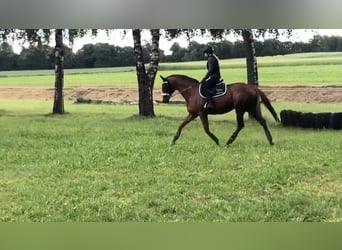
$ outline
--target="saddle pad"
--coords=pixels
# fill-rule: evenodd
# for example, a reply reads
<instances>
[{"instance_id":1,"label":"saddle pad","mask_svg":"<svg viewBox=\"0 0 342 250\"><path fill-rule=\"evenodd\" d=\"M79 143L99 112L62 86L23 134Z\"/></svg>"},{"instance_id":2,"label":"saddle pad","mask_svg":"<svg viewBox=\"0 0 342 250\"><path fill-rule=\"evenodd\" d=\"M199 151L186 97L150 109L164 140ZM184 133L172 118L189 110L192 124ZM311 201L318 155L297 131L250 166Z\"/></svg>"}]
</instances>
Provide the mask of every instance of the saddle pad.
<instances>
[{"instance_id":1,"label":"saddle pad","mask_svg":"<svg viewBox=\"0 0 342 250\"><path fill-rule=\"evenodd\" d=\"M213 92L212 97L213 95L213 98L219 97L225 95L227 91L227 85L223 82L225 81L221 80L209 91ZM203 86L204 85L200 84L199 91L200 96L205 99L206 99L206 96L204 91L203 90Z\"/></svg>"}]
</instances>

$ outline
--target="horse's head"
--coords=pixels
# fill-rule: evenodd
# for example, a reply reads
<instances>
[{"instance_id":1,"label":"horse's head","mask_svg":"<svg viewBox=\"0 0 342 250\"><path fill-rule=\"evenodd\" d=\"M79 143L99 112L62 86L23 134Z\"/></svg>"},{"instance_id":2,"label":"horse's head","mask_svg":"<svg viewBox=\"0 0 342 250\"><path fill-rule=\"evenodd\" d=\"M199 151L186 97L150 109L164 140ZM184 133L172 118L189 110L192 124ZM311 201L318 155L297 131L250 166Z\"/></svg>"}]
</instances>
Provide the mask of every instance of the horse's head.
<instances>
[{"instance_id":1,"label":"horse's head","mask_svg":"<svg viewBox=\"0 0 342 250\"><path fill-rule=\"evenodd\" d=\"M167 80L169 79L162 76L160 76L163 81L162 85L162 89L163 103L169 103L170 98L172 94L175 90L171 85L169 80Z\"/></svg>"},{"instance_id":2,"label":"horse's head","mask_svg":"<svg viewBox=\"0 0 342 250\"><path fill-rule=\"evenodd\" d=\"M187 97L184 96L189 96L189 90L194 89L199 87L199 83L196 79L183 75L178 74L174 74L167 77L160 76L163 81L162 86L163 103L168 103L171 96L175 90L178 90L181 95L187 100Z\"/></svg>"}]
</instances>

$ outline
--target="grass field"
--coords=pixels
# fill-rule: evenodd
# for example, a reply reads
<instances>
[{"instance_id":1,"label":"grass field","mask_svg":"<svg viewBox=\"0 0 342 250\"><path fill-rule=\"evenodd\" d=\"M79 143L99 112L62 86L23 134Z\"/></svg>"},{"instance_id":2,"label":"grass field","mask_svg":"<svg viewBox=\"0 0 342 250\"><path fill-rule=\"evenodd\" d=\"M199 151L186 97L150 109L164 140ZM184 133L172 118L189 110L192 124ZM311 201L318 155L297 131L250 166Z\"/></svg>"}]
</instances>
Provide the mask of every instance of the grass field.
<instances>
[{"instance_id":1,"label":"grass field","mask_svg":"<svg viewBox=\"0 0 342 250\"><path fill-rule=\"evenodd\" d=\"M342 85L341 80L342 53L303 53L283 56L265 57L258 58L258 63L259 81L261 85L287 85L291 86L296 85ZM65 87L86 86L136 86L137 82L136 78L135 67L123 67L119 68L79 69L65 70ZM0 72L0 86L38 86L53 87L54 83L54 70L38 70L36 71L6 71ZM161 63L158 75L183 74L200 79L205 75L205 61L198 62L176 63ZM246 81L246 66L245 59L230 59L228 60L221 60L222 77L228 82ZM157 79L156 86L160 85L159 79Z\"/></svg>"},{"instance_id":2,"label":"grass field","mask_svg":"<svg viewBox=\"0 0 342 250\"><path fill-rule=\"evenodd\" d=\"M269 146L261 127L249 121L235 142L229 147L215 145L203 131L199 121L195 121L188 126L175 146L170 146L171 139L186 113L183 105L156 105L156 119L145 119L137 117L137 105L77 105L67 101L66 106L70 114L63 116L45 116L51 111L52 103L41 101L2 101L0 103L0 177L0 221L211 221L342 221L341 141L338 131L322 130L286 129L275 123L265 110L264 114L269 122L275 145ZM234 113L210 117L212 130L224 144L235 128ZM300 110L335 111L341 110L342 105L302 104ZM295 108L295 103L274 103L278 111L284 108Z\"/></svg>"},{"instance_id":3,"label":"grass field","mask_svg":"<svg viewBox=\"0 0 342 250\"><path fill-rule=\"evenodd\" d=\"M156 118L146 119L137 116L139 108L135 105L112 105L74 104L68 100L65 104L67 114L63 116L51 116L52 101L16 100L0 100L0 222L49 221L152 221L156 222L181 221L342 221L342 164L340 158L342 147L340 131L285 128L275 122L267 111L263 111L276 145L269 146L262 128L248 119L245 127L231 146L224 146L236 126L234 113L210 117L210 127L220 140L221 146L216 146L204 132L198 119L187 126L175 146L170 145L177 128L186 115L185 105L155 105ZM258 58L260 85L303 85L307 86L322 85L340 85L342 53L310 53L306 54ZM82 86L137 86L134 67L117 68L65 70L65 87ZM0 86L31 86L54 87L54 71L42 71L0 72ZM166 75L180 73L201 79L205 71L205 61L188 63L161 64L159 74ZM306 112L342 112L342 103L328 104L273 102L278 114L283 108ZM223 77L228 81L242 81L246 78L245 59L221 60Z\"/></svg>"}]
</instances>

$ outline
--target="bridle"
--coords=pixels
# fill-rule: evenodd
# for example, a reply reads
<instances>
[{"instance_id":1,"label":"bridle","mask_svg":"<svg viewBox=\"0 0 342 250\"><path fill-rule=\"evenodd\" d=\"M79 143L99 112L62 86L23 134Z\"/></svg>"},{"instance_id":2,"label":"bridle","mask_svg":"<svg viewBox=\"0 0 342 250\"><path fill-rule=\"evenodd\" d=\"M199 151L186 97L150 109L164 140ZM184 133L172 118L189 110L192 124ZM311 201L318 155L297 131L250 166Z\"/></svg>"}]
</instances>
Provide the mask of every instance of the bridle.
<instances>
[{"instance_id":1,"label":"bridle","mask_svg":"<svg viewBox=\"0 0 342 250\"><path fill-rule=\"evenodd\" d=\"M167 80L165 81L163 81L162 86L162 91L164 89L163 86L168 86L165 88L169 89L169 84ZM165 96L170 96L170 94L165 92L161 92L163 93L160 95Z\"/></svg>"},{"instance_id":2,"label":"bridle","mask_svg":"<svg viewBox=\"0 0 342 250\"><path fill-rule=\"evenodd\" d=\"M181 94L193 88L193 86L190 86L180 91L177 92L179 93L175 92L174 93L174 94L170 96L171 95L168 93L162 92L162 94L160 95L165 96L169 96L171 97L170 98L178 94ZM164 86L166 85L168 89L169 87L169 83L167 80L163 82L162 85L163 86L164 84Z\"/></svg>"}]
</instances>

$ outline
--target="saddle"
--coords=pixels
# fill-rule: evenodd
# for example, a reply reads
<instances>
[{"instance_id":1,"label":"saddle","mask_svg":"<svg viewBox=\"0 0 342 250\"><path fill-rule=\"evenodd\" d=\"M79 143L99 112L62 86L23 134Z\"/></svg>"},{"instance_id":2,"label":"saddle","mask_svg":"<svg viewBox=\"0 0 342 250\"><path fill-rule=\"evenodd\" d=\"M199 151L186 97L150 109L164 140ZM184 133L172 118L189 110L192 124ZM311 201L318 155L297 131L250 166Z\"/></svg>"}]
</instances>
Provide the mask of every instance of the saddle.
<instances>
[{"instance_id":1,"label":"saddle","mask_svg":"<svg viewBox=\"0 0 342 250\"><path fill-rule=\"evenodd\" d=\"M227 86L224 81L225 80L221 79L219 81L215 86L208 90L213 98L219 97L225 94L226 94L227 90ZM203 89L203 84L200 84L199 91L200 96L205 99L206 99L205 91Z\"/></svg>"}]
</instances>

